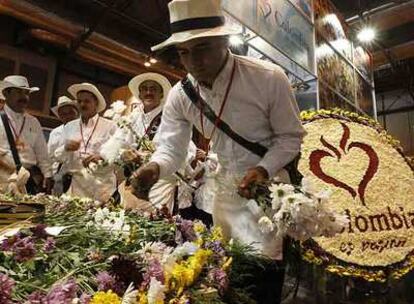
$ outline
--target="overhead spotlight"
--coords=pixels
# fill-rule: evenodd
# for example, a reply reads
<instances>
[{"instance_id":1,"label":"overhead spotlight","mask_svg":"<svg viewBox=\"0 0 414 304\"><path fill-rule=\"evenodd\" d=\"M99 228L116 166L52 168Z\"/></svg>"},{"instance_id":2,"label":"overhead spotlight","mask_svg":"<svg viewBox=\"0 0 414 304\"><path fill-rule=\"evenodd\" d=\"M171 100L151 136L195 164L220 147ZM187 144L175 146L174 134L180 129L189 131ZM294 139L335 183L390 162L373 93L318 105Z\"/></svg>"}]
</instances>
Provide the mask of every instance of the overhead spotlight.
<instances>
[{"instance_id":1,"label":"overhead spotlight","mask_svg":"<svg viewBox=\"0 0 414 304\"><path fill-rule=\"evenodd\" d=\"M369 27L364 27L364 28L360 30L360 31L357 35L357 37L360 42L368 43L373 41L374 40L376 36L376 32L373 28Z\"/></svg>"},{"instance_id":2,"label":"overhead spotlight","mask_svg":"<svg viewBox=\"0 0 414 304\"><path fill-rule=\"evenodd\" d=\"M244 43L243 39L238 35L234 35L230 36L230 37L229 41L231 45L236 47L239 46L243 45Z\"/></svg>"},{"instance_id":3,"label":"overhead spotlight","mask_svg":"<svg viewBox=\"0 0 414 304\"><path fill-rule=\"evenodd\" d=\"M145 61L144 66L146 67L150 67L151 65L151 63L147 61Z\"/></svg>"},{"instance_id":4,"label":"overhead spotlight","mask_svg":"<svg viewBox=\"0 0 414 304\"><path fill-rule=\"evenodd\" d=\"M152 57L149 59L149 61L152 65L153 64L157 63L157 59L156 59Z\"/></svg>"}]
</instances>

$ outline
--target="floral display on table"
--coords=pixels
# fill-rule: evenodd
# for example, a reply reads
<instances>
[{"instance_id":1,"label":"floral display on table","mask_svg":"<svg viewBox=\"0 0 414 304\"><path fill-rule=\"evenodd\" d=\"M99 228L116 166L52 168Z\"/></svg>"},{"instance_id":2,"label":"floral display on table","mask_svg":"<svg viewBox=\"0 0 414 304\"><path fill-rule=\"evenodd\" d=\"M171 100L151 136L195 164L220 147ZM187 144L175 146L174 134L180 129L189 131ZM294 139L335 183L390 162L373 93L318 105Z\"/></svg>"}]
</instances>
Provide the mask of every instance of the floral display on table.
<instances>
[{"instance_id":1,"label":"floral display on table","mask_svg":"<svg viewBox=\"0 0 414 304\"><path fill-rule=\"evenodd\" d=\"M184 220L178 217L170 217L161 210L149 217L143 217L131 211L126 211L113 206L103 206L98 202L83 198L72 198L64 195L60 198L49 196L23 196L17 197L2 195L1 201L37 202L46 205L46 212L42 223L35 224L28 221L16 223L0 230L0 303L36 303L59 304L84 303L96 304L111 303L129 304L192 303L252 303L248 296L242 291L229 290L229 276L232 265L232 251L235 245L224 241L220 229L208 230L202 223ZM233 292L231 298L239 299L234 302L225 300L229 292Z\"/></svg>"},{"instance_id":2,"label":"floral display on table","mask_svg":"<svg viewBox=\"0 0 414 304\"><path fill-rule=\"evenodd\" d=\"M341 233L331 238L319 237L304 242L304 259L322 265L330 272L358 277L371 281L385 281L389 278L399 278L414 268L414 238L412 232L414 225L414 172L412 164L404 155L399 143L386 133L378 123L370 118L346 111L337 109L330 111L325 110L301 113L307 133L302 148L299 170L318 190L329 188L332 193L331 198L332 206L336 212L345 214L350 222Z\"/></svg>"}]
</instances>

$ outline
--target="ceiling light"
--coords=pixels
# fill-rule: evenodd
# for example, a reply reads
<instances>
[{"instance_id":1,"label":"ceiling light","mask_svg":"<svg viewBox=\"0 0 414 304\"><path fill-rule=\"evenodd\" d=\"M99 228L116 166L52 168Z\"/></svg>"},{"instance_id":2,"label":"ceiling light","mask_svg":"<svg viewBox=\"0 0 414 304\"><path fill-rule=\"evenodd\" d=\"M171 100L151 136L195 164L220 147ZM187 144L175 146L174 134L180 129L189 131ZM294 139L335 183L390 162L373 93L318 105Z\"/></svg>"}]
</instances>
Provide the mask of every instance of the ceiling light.
<instances>
[{"instance_id":1,"label":"ceiling light","mask_svg":"<svg viewBox=\"0 0 414 304\"><path fill-rule=\"evenodd\" d=\"M146 67L150 67L151 65L151 63L147 61L144 63L145 68Z\"/></svg>"},{"instance_id":2,"label":"ceiling light","mask_svg":"<svg viewBox=\"0 0 414 304\"><path fill-rule=\"evenodd\" d=\"M358 40L365 43L371 42L375 39L376 33L374 29L369 27L366 27L362 29L361 30L357 35Z\"/></svg>"},{"instance_id":3,"label":"ceiling light","mask_svg":"<svg viewBox=\"0 0 414 304\"><path fill-rule=\"evenodd\" d=\"M157 59L151 57L149 61L152 65L153 64L157 63Z\"/></svg>"}]
</instances>

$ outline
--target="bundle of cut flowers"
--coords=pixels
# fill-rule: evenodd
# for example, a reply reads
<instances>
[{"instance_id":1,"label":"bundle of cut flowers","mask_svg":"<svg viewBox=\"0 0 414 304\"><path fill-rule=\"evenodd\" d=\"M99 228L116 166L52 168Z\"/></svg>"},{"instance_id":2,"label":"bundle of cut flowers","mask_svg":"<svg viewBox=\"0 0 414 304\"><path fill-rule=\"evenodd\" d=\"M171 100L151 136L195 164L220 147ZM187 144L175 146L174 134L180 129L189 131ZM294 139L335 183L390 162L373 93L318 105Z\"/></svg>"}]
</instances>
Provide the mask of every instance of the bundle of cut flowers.
<instances>
[{"instance_id":1,"label":"bundle of cut flowers","mask_svg":"<svg viewBox=\"0 0 414 304\"><path fill-rule=\"evenodd\" d=\"M341 231L347 224L348 220L346 216L335 212L331 207L330 198L331 194L329 190L315 191L315 188L308 179L304 178L300 187L289 184L281 183L274 181L269 184L257 186L256 193L258 193L256 200L263 211L263 215L258 222L260 229L263 233L274 233L279 237L288 236L298 241L304 241L313 237L326 236L333 236Z\"/></svg>"},{"instance_id":2,"label":"bundle of cut flowers","mask_svg":"<svg viewBox=\"0 0 414 304\"><path fill-rule=\"evenodd\" d=\"M44 203L46 207L46 214L43 222L38 224L28 222L18 223L0 230L0 303L57 304L88 303L93 304L120 303L124 304L199 303L228 303L225 299L229 284L229 273L232 263L229 244L224 241L220 229L209 230L201 223L168 216L161 210L147 217L128 211L83 198L43 196L27 196L15 197L0 195L0 200ZM249 298L241 293L239 298Z\"/></svg>"}]
</instances>

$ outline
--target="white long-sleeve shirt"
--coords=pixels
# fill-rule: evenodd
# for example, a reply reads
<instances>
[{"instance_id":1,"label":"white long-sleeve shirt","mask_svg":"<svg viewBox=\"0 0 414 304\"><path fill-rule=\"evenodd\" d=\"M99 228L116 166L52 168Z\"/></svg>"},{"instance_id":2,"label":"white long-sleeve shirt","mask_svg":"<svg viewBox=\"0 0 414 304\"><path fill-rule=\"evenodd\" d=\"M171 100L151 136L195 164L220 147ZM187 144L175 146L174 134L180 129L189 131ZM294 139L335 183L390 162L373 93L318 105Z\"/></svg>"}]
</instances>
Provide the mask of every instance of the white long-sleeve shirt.
<instances>
[{"instance_id":1,"label":"white long-sleeve shirt","mask_svg":"<svg viewBox=\"0 0 414 304\"><path fill-rule=\"evenodd\" d=\"M51 131L49 135L49 139L47 144L48 148L48 152L51 163L52 163L53 173L56 174L56 170L57 170L59 165L59 161L55 158L55 153L56 149L64 145L64 125L62 124Z\"/></svg>"},{"instance_id":2,"label":"white long-sleeve shirt","mask_svg":"<svg viewBox=\"0 0 414 304\"><path fill-rule=\"evenodd\" d=\"M8 117L10 126L12 130L14 129L18 133L21 129L21 128L24 121L24 126L20 135L19 140L22 144L18 152L22 165L27 168L36 165L40 168L44 176L47 178L52 176L51 164L48 157L47 144L39 121L31 115L27 113L19 113L15 112L5 104L4 110ZM0 150L8 150L7 157L12 157L12 155L8 141L6 132L2 120L0 123Z\"/></svg>"},{"instance_id":3,"label":"white long-sleeve shirt","mask_svg":"<svg viewBox=\"0 0 414 304\"><path fill-rule=\"evenodd\" d=\"M63 135L63 142L61 146L55 150L55 159L65 164L67 171L73 173L72 183L70 188L67 193L72 195L90 197L105 202L111 197L116 188L116 178L114 172L109 168L98 173L92 174L85 171L82 162L86 157L99 153L102 146L116 132L116 124L112 121L97 115L88 120L86 124L80 119L74 120L65 125ZM64 147L65 143L70 140L80 141L80 148L76 151L65 151Z\"/></svg>"},{"instance_id":4,"label":"white long-sleeve shirt","mask_svg":"<svg viewBox=\"0 0 414 304\"><path fill-rule=\"evenodd\" d=\"M210 89L200 84L189 74L190 79L202 97L218 115L230 78L233 65L236 64L234 78L221 119L231 126L235 132L251 141L260 143L270 149L262 159L238 144L218 129L214 132L212 150L217 153L219 162L223 170L237 174L242 174L251 167L263 166L272 177L299 153L302 139L305 133L298 115L299 111L288 79L281 68L271 63L252 58L237 56L230 53L227 62ZM159 164L161 177L168 176L179 168L185 159L193 125L201 132L201 118L203 122L205 132L204 136L209 138L214 127L208 119L200 115L200 111L187 97L181 86L178 82L170 92L165 106L157 140L157 150L151 159Z\"/></svg>"}]
</instances>

